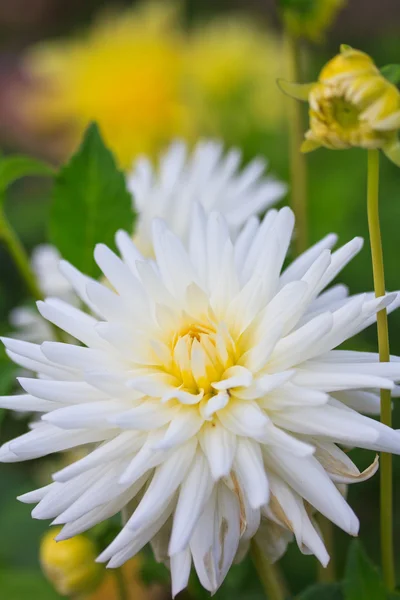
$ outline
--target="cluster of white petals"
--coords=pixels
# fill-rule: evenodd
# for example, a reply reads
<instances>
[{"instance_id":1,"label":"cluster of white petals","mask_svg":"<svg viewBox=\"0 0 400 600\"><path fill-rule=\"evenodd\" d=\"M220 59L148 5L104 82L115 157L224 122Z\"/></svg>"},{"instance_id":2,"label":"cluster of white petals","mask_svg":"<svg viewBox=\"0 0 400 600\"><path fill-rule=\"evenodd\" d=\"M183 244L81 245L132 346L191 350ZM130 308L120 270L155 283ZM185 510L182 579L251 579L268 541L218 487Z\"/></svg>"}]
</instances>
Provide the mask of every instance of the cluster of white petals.
<instances>
[{"instance_id":1,"label":"cluster of white petals","mask_svg":"<svg viewBox=\"0 0 400 600\"><path fill-rule=\"evenodd\" d=\"M400 378L400 358L384 364L372 353L335 350L341 343L375 321L377 310L395 308L399 303L396 293L377 299L370 293L350 297L342 284L325 289L362 246L359 237L331 253L337 237L331 234L283 269L295 221L290 209L270 210L261 222L252 216L237 236L231 237L227 220L216 211L208 215L198 204L191 213L188 247L160 219L154 219L152 237L155 259L144 258L126 232L117 232L116 241L121 259L104 245L97 246L94 256L106 279L103 284L84 275L64 261L59 268L92 315L53 297L38 305L41 315L77 339L82 346L49 341L39 345L20 340L4 339L9 357L21 366L37 373L39 378L19 378L24 394L0 398L0 407L45 413L29 432L3 445L0 456L3 462L27 460L88 444L88 454L53 475L54 482L19 499L37 504L32 516L65 525L58 539L68 538L125 509L127 521L120 533L98 559L117 568L151 541L157 558L170 565L174 595L186 586L192 563L204 587L213 592L220 586L233 561L244 555L252 537L273 560L280 556L293 535L302 551L315 554L325 566L329 557L311 516L315 509L353 536L358 532L358 519L338 489L338 485L363 480L376 472L377 461L362 474L340 446L400 453L400 434L361 413L379 412L378 388L393 389Z\"/></svg>"},{"instance_id":2,"label":"cluster of white petals","mask_svg":"<svg viewBox=\"0 0 400 600\"><path fill-rule=\"evenodd\" d=\"M128 186L134 200L134 206L139 215L135 233L135 244L143 255L151 257L154 253L152 242L152 222L154 218L162 218L167 224L170 230L187 244L190 228L190 217L195 203L200 204L207 214L214 210L223 214L228 224L231 234L235 235L251 216L262 213L285 196L287 186L270 175L264 175L268 165L264 157L256 157L246 167L241 168L242 154L240 149L235 147L225 152L222 142L206 140L197 143L191 153L184 142L174 141L160 157L158 165L154 165L146 156L137 159L128 178Z\"/></svg>"}]
</instances>

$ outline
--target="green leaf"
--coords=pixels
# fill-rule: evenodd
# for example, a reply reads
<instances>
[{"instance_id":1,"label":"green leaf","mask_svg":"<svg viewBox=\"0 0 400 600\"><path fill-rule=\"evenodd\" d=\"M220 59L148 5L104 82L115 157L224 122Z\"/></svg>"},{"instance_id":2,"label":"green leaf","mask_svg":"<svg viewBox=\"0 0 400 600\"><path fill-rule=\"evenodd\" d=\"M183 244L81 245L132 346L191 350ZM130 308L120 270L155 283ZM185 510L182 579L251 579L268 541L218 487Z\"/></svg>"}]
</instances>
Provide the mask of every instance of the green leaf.
<instances>
[{"instance_id":1,"label":"green leaf","mask_svg":"<svg viewBox=\"0 0 400 600\"><path fill-rule=\"evenodd\" d=\"M28 570L24 569L0 569L0 589L2 594L2 598L9 600L21 600L25 598L31 600L57 600L61 597L50 585L39 571Z\"/></svg>"},{"instance_id":2,"label":"green leaf","mask_svg":"<svg viewBox=\"0 0 400 600\"><path fill-rule=\"evenodd\" d=\"M0 159L0 194L3 194L10 185L17 180L26 176L53 176L55 172L51 166L39 160L29 157L21 155L13 155Z\"/></svg>"},{"instance_id":3,"label":"green leaf","mask_svg":"<svg viewBox=\"0 0 400 600\"><path fill-rule=\"evenodd\" d=\"M398 64L390 64L385 66L380 69L381 74L388 80L396 86L400 84L400 65Z\"/></svg>"},{"instance_id":4,"label":"green leaf","mask_svg":"<svg viewBox=\"0 0 400 600\"><path fill-rule=\"evenodd\" d=\"M131 196L127 189L123 173L118 169L113 155L104 144L96 123L88 127L81 146L66 166L62 168L56 177L53 193L50 221L50 237L64 258L88 275L97 276L100 272L94 261L93 252L95 245L101 242L114 249L114 236L119 228L132 233L134 217Z\"/></svg>"},{"instance_id":5,"label":"green leaf","mask_svg":"<svg viewBox=\"0 0 400 600\"><path fill-rule=\"evenodd\" d=\"M331 583L327 584L316 584L305 590L298 598L298 600L344 600L343 592L339 583Z\"/></svg>"},{"instance_id":6,"label":"green leaf","mask_svg":"<svg viewBox=\"0 0 400 600\"><path fill-rule=\"evenodd\" d=\"M358 540L354 540L351 544L349 549L346 566L345 577L343 587L345 594L345 600L387 600L387 596L383 582L377 569L371 562L365 552L361 544Z\"/></svg>"}]
</instances>

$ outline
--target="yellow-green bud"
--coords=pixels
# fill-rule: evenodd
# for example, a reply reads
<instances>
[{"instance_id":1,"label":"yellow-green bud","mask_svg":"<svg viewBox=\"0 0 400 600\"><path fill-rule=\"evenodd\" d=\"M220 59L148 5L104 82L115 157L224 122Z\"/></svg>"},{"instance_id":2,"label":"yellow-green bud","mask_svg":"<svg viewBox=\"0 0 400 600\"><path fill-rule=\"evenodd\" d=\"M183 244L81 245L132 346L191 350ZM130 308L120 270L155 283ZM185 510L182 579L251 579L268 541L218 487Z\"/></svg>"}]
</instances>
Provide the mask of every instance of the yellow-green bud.
<instances>
[{"instance_id":1,"label":"yellow-green bud","mask_svg":"<svg viewBox=\"0 0 400 600\"><path fill-rule=\"evenodd\" d=\"M305 135L306 139L302 146L302 151L307 152L322 146L332 149L344 149L352 147L360 147L366 149L382 149L391 160L400 166L400 145L398 139L398 130L400 126L400 93L396 86L385 78L368 55L347 46L341 46L341 52L326 64L321 71L317 82L303 85L280 82L281 90L298 99L307 100L309 104L310 127Z\"/></svg>"},{"instance_id":2,"label":"yellow-green bud","mask_svg":"<svg viewBox=\"0 0 400 600\"><path fill-rule=\"evenodd\" d=\"M62 596L79 596L91 593L99 586L105 571L103 566L94 561L98 553L95 545L91 539L84 535L78 535L68 540L58 542L54 539L61 529L51 529L42 539L40 547L40 561L44 574Z\"/></svg>"}]
</instances>

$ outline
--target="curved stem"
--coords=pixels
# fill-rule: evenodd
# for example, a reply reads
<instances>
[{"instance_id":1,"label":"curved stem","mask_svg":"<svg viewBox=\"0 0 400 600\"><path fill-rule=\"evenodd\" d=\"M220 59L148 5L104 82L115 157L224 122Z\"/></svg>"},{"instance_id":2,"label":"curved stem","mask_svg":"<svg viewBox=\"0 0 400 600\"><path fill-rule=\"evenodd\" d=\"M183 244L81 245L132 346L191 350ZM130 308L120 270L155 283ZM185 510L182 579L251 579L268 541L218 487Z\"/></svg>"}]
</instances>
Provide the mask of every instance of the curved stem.
<instances>
[{"instance_id":1,"label":"curved stem","mask_svg":"<svg viewBox=\"0 0 400 600\"><path fill-rule=\"evenodd\" d=\"M300 150L304 133L302 119L301 104L297 101L290 101L288 106L289 116L289 146L291 177L291 201L296 220L296 233L294 241L297 256L307 249L308 241L307 200L307 182L306 161L305 156ZM286 32L286 41L288 52L289 70L288 77L288 81L301 82L301 77L299 60L300 52L297 38Z\"/></svg>"},{"instance_id":2,"label":"curved stem","mask_svg":"<svg viewBox=\"0 0 400 600\"><path fill-rule=\"evenodd\" d=\"M29 292L35 300L42 300L43 296L30 265L29 259L19 239L7 219L4 213L0 213L0 239L2 239L14 261L24 281Z\"/></svg>"},{"instance_id":3,"label":"curved stem","mask_svg":"<svg viewBox=\"0 0 400 600\"><path fill-rule=\"evenodd\" d=\"M43 300L43 295L40 289L30 263L29 258L23 246L16 233L7 219L2 209L0 209L0 240L2 240L6 246L15 263L24 282L29 292L35 300ZM64 341L61 332L57 326L50 324L53 330L56 341Z\"/></svg>"},{"instance_id":4,"label":"curved stem","mask_svg":"<svg viewBox=\"0 0 400 600\"><path fill-rule=\"evenodd\" d=\"M368 150L367 209L375 296L379 297L385 294L385 281L383 255L379 216L379 150ZM393 549L393 520L392 477L392 458L390 453L381 453L380 464L380 474L381 482L380 491L381 545L382 567L386 587L390 590L395 588L395 575ZM387 312L385 308L377 313L377 325L379 356L381 362L390 362L390 356ZM380 390L381 404L381 422L386 425L391 426L392 422L391 407L391 395L389 390Z\"/></svg>"},{"instance_id":5,"label":"curved stem","mask_svg":"<svg viewBox=\"0 0 400 600\"><path fill-rule=\"evenodd\" d=\"M128 591L128 590L122 568L114 569L114 573L117 587L118 595L119 600L129 600Z\"/></svg>"},{"instance_id":6,"label":"curved stem","mask_svg":"<svg viewBox=\"0 0 400 600\"><path fill-rule=\"evenodd\" d=\"M279 574L275 566L271 564L262 552L254 540L251 542L251 554L253 562L262 585L268 599L269 600L285 600L286 594Z\"/></svg>"}]
</instances>

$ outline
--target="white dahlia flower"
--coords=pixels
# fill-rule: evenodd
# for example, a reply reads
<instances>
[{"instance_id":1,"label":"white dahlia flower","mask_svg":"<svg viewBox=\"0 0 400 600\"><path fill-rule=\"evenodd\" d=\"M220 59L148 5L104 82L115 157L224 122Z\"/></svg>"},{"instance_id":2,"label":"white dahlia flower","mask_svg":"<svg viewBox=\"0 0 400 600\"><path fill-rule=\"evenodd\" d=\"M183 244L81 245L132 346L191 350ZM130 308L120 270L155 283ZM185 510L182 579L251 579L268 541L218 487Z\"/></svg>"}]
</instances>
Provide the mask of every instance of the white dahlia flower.
<instances>
[{"instance_id":1,"label":"white dahlia flower","mask_svg":"<svg viewBox=\"0 0 400 600\"><path fill-rule=\"evenodd\" d=\"M151 222L154 217L160 217L165 220L172 231L186 241L188 236L190 214L194 203L199 202L207 213L215 209L225 215L232 234L237 233L248 217L259 214L280 200L286 192L287 186L273 177L263 175L268 165L264 158L258 157L241 170L241 151L235 147L224 153L223 143L207 140L197 144L190 154L185 142L175 141L160 157L159 166L153 165L149 159L142 157L135 161L131 173L128 177L128 186L132 196L133 207L138 214L138 221L136 227L135 242L145 256L152 256L154 252L152 247ZM32 267L37 277L38 283L45 296L55 296L76 305L78 301L70 284L58 269L60 256L56 248L50 245L41 245L35 249L32 258ZM54 338L54 332L47 322L30 307L22 306L13 310L10 315L10 322L20 338L37 343Z\"/></svg>"},{"instance_id":2,"label":"white dahlia flower","mask_svg":"<svg viewBox=\"0 0 400 600\"><path fill-rule=\"evenodd\" d=\"M122 260L102 244L95 249L95 258L108 282L103 286L62 261L60 269L95 317L54 298L38 304L41 315L79 340L84 346L48 342L38 345L19 340L4 339L8 354L17 364L38 372L39 378L19 378L25 394L0 399L1 407L45 413L31 431L5 444L0 452L2 462L26 460L88 444L91 452L53 475L54 483L20 497L23 502L38 503L32 515L64 525L59 540L78 534L122 510L128 519L121 532L98 559L116 568L151 541L157 558L171 565L173 594L186 587L192 563L204 587L213 592L220 586L233 561L242 557L252 537L274 559L281 555L292 532L301 550L315 554L324 565L330 559L310 516L314 508L351 535L358 534L358 519L336 486L364 479L376 471L377 461L362 474L340 446L400 452L400 434L359 412L376 411L379 402L376 388L391 389L400 378L400 361L379 364L377 354L335 350L339 344L374 322L377 310L397 305L396 293L376 299L370 293L347 298L343 285L323 291L363 245L358 237L331 254L336 236L329 235L282 271L295 220L289 208L269 211L261 223L255 218L250 219L236 239L232 240L226 220L218 212L207 215L197 206L192 217L188 250L160 219L153 222L154 260L143 258L126 232L115 236Z\"/></svg>"}]
</instances>

